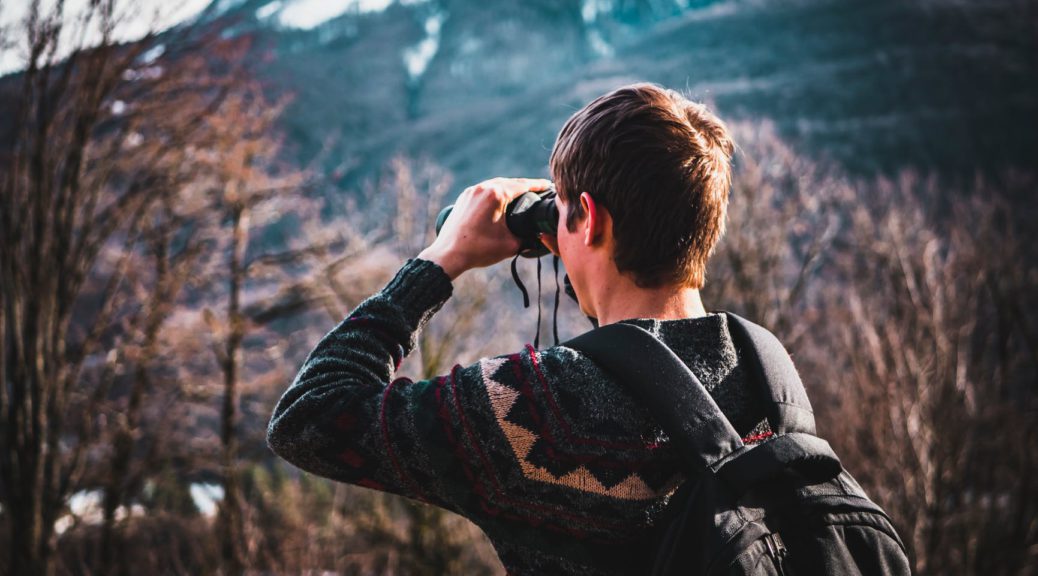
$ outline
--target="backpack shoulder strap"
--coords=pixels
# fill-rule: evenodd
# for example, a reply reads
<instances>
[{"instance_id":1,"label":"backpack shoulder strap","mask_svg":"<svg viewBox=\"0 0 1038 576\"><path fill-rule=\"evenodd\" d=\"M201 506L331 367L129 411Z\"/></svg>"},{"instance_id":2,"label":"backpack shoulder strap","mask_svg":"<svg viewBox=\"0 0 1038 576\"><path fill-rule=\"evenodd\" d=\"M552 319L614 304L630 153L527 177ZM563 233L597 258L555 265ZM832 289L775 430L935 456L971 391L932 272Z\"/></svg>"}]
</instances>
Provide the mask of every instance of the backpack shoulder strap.
<instances>
[{"instance_id":1,"label":"backpack shoulder strap","mask_svg":"<svg viewBox=\"0 0 1038 576\"><path fill-rule=\"evenodd\" d=\"M745 348L741 358L749 363L747 375L772 401L768 417L776 438L748 448L700 381L666 345L646 330L630 324L612 324L589 331L562 344L589 356L595 363L621 381L678 446L693 472L709 470L720 476L737 495L786 469L794 468L804 476L819 482L833 477L841 471L840 461L826 441L814 436L814 417L803 386L788 354L775 337L766 329L728 312L733 340Z\"/></svg>"},{"instance_id":2,"label":"backpack shoulder strap","mask_svg":"<svg viewBox=\"0 0 1038 576\"><path fill-rule=\"evenodd\" d=\"M731 312L724 312L728 319L729 330L735 344L749 353L740 354L740 361L744 363L748 378L757 384L767 402L767 418L772 430L777 434L796 433L817 434L812 408L798 373L788 353L775 336L766 329Z\"/></svg>"},{"instance_id":3,"label":"backpack shoulder strap","mask_svg":"<svg viewBox=\"0 0 1038 576\"><path fill-rule=\"evenodd\" d=\"M596 328L562 344L586 354L598 365L623 383L640 404L645 408L678 446L693 470L702 471L743 447L741 438L701 383L673 352L649 332L635 325L618 323Z\"/></svg>"}]
</instances>

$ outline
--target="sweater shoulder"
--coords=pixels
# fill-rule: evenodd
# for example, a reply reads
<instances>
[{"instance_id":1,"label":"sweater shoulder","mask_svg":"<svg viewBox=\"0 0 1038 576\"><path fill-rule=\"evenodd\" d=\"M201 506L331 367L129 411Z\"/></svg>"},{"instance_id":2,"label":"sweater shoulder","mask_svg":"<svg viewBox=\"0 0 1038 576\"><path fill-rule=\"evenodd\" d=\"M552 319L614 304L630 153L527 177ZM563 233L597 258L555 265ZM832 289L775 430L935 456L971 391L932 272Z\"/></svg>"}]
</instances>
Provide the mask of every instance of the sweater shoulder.
<instances>
[{"instance_id":1,"label":"sweater shoulder","mask_svg":"<svg viewBox=\"0 0 1038 576\"><path fill-rule=\"evenodd\" d=\"M481 359L476 363L458 370L453 377L468 384L468 390L460 392L475 409L482 399L490 406L499 427L523 426L560 444L572 441L580 445L623 444L639 450L660 445L660 433L649 415L635 400L623 385L613 379L584 354L574 349L562 345L540 350L528 345L519 352Z\"/></svg>"},{"instance_id":2,"label":"sweater shoulder","mask_svg":"<svg viewBox=\"0 0 1038 576\"><path fill-rule=\"evenodd\" d=\"M627 386L602 369L589 357L581 352L562 344L540 351L527 348L526 353L539 383L557 406L560 417L570 422L575 430L599 434L645 446L657 446L663 435L649 413L637 401L629 391Z\"/></svg>"},{"instance_id":3,"label":"sweater shoulder","mask_svg":"<svg viewBox=\"0 0 1038 576\"><path fill-rule=\"evenodd\" d=\"M473 372L478 371L497 427L518 464L519 477L512 477L511 481L522 482L524 491L546 501L559 500L558 505L595 507L605 500L632 505L630 512L644 513L645 504L668 496L682 479L680 459L648 415L620 385L606 376L590 359L575 350L560 346L538 351L529 346L519 353L480 361Z\"/></svg>"}]
</instances>

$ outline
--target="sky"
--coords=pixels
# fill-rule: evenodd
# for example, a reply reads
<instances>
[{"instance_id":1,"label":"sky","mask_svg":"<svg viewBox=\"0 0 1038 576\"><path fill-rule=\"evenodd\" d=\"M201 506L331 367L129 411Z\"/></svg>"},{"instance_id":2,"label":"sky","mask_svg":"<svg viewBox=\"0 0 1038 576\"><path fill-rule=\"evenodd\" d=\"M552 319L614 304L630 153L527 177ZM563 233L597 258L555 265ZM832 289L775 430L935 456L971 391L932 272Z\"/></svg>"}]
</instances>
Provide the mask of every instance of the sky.
<instances>
[{"instance_id":1,"label":"sky","mask_svg":"<svg viewBox=\"0 0 1038 576\"><path fill-rule=\"evenodd\" d=\"M117 2L117 24L114 34L116 40L127 41L141 38L150 29L162 30L197 14L208 4L210 0L179 0L172 2L165 0L136 0L134 10L118 9L120 5L127 6L129 2ZM4 28L3 36L4 42L0 46L0 75L23 68L28 46L20 25L27 16L32 0L0 0L0 27ZM95 27L88 27L82 36L78 33L84 29L80 24L82 15L90 0L66 0L63 19L66 23L61 42L61 55L67 55L76 45L96 43L101 36ZM41 0L41 13L48 14L53 12L57 0Z\"/></svg>"},{"instance_id":2,"label":"sky","mask_svg":"<svg viewBox=\"0 0 1038 576\"><path fill-rule=\"evenodd\" d=\"M197 15L209 4L212 0L139 0L116 2L119 22L114 33L117 41L130 41L141 38L149 29L162 30ZM388 7L394 0L273 0L257 9L257 16L262 18L275 17L280 26L308 29L351 10L362 12L380 11ZM31 0L0 0L0 26L5 30L0 39L0 75L23 68L27 51L25 36L19 33L20 25L27 16ZM64 21L73 24L63 36L61 54L66 55L80 43L70 30L82 28L75 25L90 0L65 0ZM42 13L52 13L57 0L41 0ZM100 37L96 30L88 28L84 43L96 42ZM219 0L217 10L233 4L238 0ZM134 9L126 9L131 3Z\"/></svg>"}]
</instances>

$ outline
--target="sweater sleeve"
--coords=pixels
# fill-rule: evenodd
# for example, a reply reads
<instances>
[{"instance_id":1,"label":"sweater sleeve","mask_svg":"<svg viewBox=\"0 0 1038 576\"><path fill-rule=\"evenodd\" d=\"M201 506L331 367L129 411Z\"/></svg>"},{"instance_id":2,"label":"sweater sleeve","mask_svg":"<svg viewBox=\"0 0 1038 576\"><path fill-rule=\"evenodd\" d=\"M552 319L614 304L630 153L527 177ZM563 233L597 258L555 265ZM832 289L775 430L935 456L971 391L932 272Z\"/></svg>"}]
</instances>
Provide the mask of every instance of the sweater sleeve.
<instances>
[{"instance_id":1,"label":"sweater sleeve","mask_svg":"<svg viewBox=\"0 0 1038 576\"><path fill-rule=\"evenodd\" d=\"M468 366L457 365L447 374L418 382L393 377L403 358L415 348L417 333L452 294L450 279L435 263L416 259L405 264L386 288L363 302L317 344L275 407L267 432L267 444L278 455L302 470L331 479L406 496L462 514L477 523L494 541L505 562L524 563L533 552L593 562L588 542L625 542L648 526L680 480L679 457L660 443L655 427L624 389L604 375L590 360L561 345L540 352L529 346L515 353L482 359ZM493 338L493 326L488 326L486 337Z\"/></svg>"},{"instance_id":2,"label":"sweater sleeve","mask_svg":"<svg viewBox=\"0 0 1038 576\"><path fill-rule=\"evenodd\" d=\"M457 511L460 506L449 490L456 472L448 436L453 431L440 425L441 415L448 408L447 384L450 376L416 382L392 378L404 357L414 349L418 332L453 293L450 279L438 265L422 259L409 260L384 289L363 302L318 342L275 407L267 431L267 443L274 453L301 469L324 477L407 496Z\"/></svg>"}]
</instances>

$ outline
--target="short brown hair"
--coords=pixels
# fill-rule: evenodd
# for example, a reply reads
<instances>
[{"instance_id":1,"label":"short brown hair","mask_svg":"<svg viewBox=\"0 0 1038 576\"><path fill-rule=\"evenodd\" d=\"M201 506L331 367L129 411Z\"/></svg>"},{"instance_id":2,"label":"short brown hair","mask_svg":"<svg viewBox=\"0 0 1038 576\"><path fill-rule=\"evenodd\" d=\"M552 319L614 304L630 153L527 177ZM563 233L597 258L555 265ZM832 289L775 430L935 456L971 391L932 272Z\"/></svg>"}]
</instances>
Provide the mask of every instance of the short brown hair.
<instances>
[{"instance_id":1,"label":"short brown hair","mask_svg":"<svg viewBox=\"0 0 1038 576\"><path fill-rule=\"evenodd\" d=\"M560 196L570 207L567 227L571 232L581 214L579 196L586 191L611 213L615 243L614 261L621 272L630 272L638 286L645 288L674 284L700 289L704 284L706 263L724 229L731 178L731 158L734 146L725 124L701 104L690 101L679 93L654 84L640 83L620 88L597 98L569 118L558 135L550 160L550 171Z\"/></svg>"}]
</instances>

